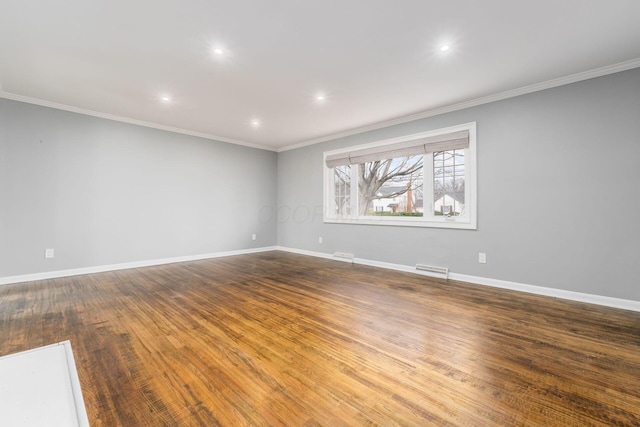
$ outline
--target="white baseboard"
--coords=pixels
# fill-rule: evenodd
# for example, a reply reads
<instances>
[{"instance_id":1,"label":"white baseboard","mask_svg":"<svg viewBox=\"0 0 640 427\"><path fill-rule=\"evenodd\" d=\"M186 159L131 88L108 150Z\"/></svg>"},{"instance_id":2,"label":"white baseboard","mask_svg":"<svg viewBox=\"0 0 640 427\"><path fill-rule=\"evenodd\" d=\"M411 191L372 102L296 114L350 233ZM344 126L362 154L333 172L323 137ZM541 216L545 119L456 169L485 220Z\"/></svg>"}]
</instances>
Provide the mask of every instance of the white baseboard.
<instances>
[{"instance_id":1,"label":"white baseboard","mask_svg":"<svg viewBox=\"0 0 640 427\"><path fill-rule=\"evenodd\" d=\"M328 259L338 261L340 262L353 263L353 259L349 259L345 258L335 257L331 254L292 248L286 247L277 246L273 249L276 250L299 254Z\"/></svg>"},{"instance_id":2,"label":"white baseboard","mask_svg":"<svg viewBox=\"0 0 640 427\"><path fill-rule=\"evenodd\" d=\"M581 302L622 309L640 312L640 301L622 299L564 290L495 279L449 272L449 279L482 285L546 296ZM359 258L354 258L353 263L418 274L428 276L441 278L443 276L417 270L411 266L377 261ZM279 246L274 249L288 252L312 256L340 261L344 261L329 254L318 252L297 249Z\"/></svg>"},{"instance_id":3,"label":"white baseboard","mask_svg":"<svg viewBox=\"0 0 640 427\"><path fill-rule=\"evenodd\" d=\"M343 262L359 264L383 268L413 273L428 276L441 278L443 276L423 271L416 270L409 266L369 260L360 258L355 258L347 259L349 258L336 257L331 254L324 253L305 250L286 247L276 246L274 250L278 250L293 253L323 258Z\"/></svg>"},{"instance_id":4,"label":"white baseboard","mask_svg":"<svg viewBox=\"0 0 640 427\"><path fill-rule=\"evenodd\" d=\"M605 306L640 312L640 301L629 300L598 295L565 290L554 288L531 285L501 280L455 273L449 273L450 279L468 282L476 284L530 293L540 295Z\"/></svg>"},{"instance_id":5,"label":"white baseboard","mask_svg":"<svg viewBox=\"0 0 640 427\"><path fill-rule=\"evenodd\" d=\"M270 246L259 248L221 252L179 257L131 262L125 263L90 267L5 277L0 277L0 285L1 285L96 273L119 270L214 258L272 251L276 250L328 259L336 261L358 264L400 271L432 277L442 278L442 276L418 270L410 266L359 258L347 259L335 257L331 254L279 246ZM450 279L488 286L524 292L569 300L640 312L640 301L622 299L545 287L495 279L449 272Z\"/></svg>"},{"instance_id":6,"label":"white baseboard","mask_svg":"<svg viewBox=\"0 0 640 427\"><path fill-rule=\"evenodd\" d=\"M276 250L276 246L212 253L160 259L139 261L115 264L89 267L22 275L5 277L0 277L0 285L10 284L72 276L104 272L119 270L152 266L214 258L263 252Z\"/></svg>"}]
</instances>

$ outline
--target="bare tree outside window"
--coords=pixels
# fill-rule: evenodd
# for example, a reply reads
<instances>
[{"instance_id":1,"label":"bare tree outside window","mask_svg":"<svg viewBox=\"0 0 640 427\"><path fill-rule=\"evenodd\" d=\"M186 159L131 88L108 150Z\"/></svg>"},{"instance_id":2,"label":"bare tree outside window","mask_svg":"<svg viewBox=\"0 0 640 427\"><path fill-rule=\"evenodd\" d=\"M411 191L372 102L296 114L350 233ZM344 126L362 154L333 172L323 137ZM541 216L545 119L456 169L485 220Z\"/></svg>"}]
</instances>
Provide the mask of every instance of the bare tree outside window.
<instances>
[{"instance_id":1,"label":"bare tree outside window","mask_svg":"<svg viewBox=\"0 0 640 427\"><path fill-rule=\"evenodd\" d=\"M422 204L423 166L423 155L418 155L370 162L359 165L358 193L359 199L359 215L369 215L377 213L373 210L374 200L397 200L397 206L389 206L383 212L389 212L393 214L414 213L419 214L416 210L416 196L419 196Z\"/></svg>"}]
</instances>

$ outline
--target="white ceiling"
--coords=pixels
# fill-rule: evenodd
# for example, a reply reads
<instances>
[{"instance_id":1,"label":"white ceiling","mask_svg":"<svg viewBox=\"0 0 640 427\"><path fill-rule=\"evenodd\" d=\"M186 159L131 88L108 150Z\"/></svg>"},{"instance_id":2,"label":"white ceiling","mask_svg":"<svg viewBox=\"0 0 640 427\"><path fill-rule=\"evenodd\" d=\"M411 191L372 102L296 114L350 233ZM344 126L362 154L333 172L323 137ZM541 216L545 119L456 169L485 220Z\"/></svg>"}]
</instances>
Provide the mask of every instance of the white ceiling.
<instances>
[{"instance_id":1,"label":"white ceiling","mask_svg":"<svg viewBox=\"0 0 640 427\"><path fill-rule=\"evenodd\" d=\"M2 97L23 100L132 121L140 121L224 140L269 148L275 150L399 118L623 62L640 67L640 0L547 0L525 1L495 0L251 0L223 1L201 0L0 0L0 88ZM322 103L313 98L319 91L327 95ZM214 47L225 49L223 56L212 53ZM447 53L438 49L444 43L452 46ZM253 119L261 120L259 128L251 125ZM166 94L172 98L168 103L159 99Z\"/></svg>"}]
</instances>

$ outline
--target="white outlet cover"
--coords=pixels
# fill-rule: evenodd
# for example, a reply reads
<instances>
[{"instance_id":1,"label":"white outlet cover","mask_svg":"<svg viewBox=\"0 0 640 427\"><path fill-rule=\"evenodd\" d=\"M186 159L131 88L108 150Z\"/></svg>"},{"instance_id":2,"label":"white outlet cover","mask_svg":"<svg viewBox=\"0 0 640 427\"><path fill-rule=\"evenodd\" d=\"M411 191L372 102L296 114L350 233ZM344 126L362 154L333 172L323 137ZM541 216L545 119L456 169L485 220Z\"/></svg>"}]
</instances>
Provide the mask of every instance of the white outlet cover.
<instances>
[{"instance_id":1,"label":"white outlet cover","mask_svg":"<svg viewBox=\"0 0 640 427\"><path fill-rule=\"evenodd\" d=\"M479 253L479 255L478 259L479 263L486 263L486 253Z\"/></svg>"},{"instance_id":2,"label":"white outlet cover","mask_svg":"<svg viewBox=\"0 0 640 427\"><path fill-rule=\"evenodd\" d=\"M318 243L321 244L323 243L323 237L319 237L318 239Z\"/></svg>"},{"instance_id":3,"label":"white outlet cover","mask_svg":"<svg viewBox=\"0 0 640 427\"><path fill-rule=\"evenodd\" d=\"M257 235L256 234L252 234L252 240L256 241L255 240L257 239Z\"/></svg>"},{"instance_id":4,"label":"white outlet cover","mask_svg":"<svg viewBox=\"0 0 640 427\"><path fill-rule=\"evenodd\" d=\"M48 248L50 249L45 249L45 253L44 258L46 259L50 259L54 258L54 249L52 248Z\"/></svg>"}]
</instances>

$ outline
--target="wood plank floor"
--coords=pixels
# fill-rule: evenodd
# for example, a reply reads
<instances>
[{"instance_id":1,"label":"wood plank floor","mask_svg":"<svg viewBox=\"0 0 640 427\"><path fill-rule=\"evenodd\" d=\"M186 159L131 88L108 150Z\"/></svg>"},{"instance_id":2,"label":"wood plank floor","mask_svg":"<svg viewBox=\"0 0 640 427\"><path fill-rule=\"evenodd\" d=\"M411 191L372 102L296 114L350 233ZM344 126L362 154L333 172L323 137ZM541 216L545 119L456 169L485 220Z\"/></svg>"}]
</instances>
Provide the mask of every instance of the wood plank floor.
<instances>
[{"instance_id":1,"label":"wood plank floor","mask_svg":"<svg viewBox=\"0 0 640 427\"><path fill-rule=\"evenodd\" d=\"M91 426L623 426L640 426L640 313L625 311L368 267L280 252L254 254L10 285L0 287L0 355L66 340L72 343Z\"/></svg>"}]
</instances>

